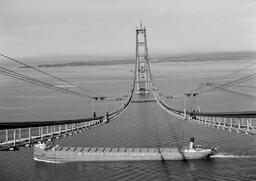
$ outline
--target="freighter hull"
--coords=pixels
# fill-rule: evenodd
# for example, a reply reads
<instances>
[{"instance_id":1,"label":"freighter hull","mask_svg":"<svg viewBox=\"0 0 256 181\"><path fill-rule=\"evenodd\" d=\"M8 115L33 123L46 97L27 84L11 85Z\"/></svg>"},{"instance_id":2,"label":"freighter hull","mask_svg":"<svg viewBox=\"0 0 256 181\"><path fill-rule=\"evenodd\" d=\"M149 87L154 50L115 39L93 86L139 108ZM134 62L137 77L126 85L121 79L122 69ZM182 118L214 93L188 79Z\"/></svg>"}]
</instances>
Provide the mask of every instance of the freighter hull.
<instances>
[{"instance_id":1,"label":"freighter hull","mask_svg":"<svg viewBox=\"0 0 256 181\"><path fill-rule=\"evenodd\" d=\"M183 151L177 148L162 148L158 149L154 148L86 148L64 147L58 147L47 149L42 149L35 147L34 150L34 158L36 161L53 162L68 162L85 161L89 162L94 161L135 161L158 160L182 160L201 159L206 158L214 154L215 150L213 149L209 149L198 151L193 152L189 152Z\"/></svg>"}]
</instances>

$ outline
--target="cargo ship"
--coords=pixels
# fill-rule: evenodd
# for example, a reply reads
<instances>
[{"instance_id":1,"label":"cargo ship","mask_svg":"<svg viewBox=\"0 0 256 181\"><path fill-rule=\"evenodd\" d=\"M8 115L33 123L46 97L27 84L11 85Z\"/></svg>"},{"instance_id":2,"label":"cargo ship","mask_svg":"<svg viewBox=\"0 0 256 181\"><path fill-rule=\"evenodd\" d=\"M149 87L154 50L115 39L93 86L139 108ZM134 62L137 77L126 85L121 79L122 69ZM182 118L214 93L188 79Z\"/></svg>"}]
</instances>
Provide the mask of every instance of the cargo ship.
<instances>
[{"instance_id":1,"label":"cargo ship","mask_svg":"<svg viewBox=\"0 0 256 181\"><path fill-rule=\"evenodd\" d=\"M202 159L210 157L212 155L216 154L218 148L204 148L203 146L194 144L194 137L190 138L190 142L189 146L181 148L113 148L91 147L62 147L57 145L55 146L48 146L44 143L34 145L34 160L39 161L57 163L70 162L83 161L87 162L94 161L135 161L158 160L162 161L169 160L181 160Z\"/></svg>"}]
</instances>

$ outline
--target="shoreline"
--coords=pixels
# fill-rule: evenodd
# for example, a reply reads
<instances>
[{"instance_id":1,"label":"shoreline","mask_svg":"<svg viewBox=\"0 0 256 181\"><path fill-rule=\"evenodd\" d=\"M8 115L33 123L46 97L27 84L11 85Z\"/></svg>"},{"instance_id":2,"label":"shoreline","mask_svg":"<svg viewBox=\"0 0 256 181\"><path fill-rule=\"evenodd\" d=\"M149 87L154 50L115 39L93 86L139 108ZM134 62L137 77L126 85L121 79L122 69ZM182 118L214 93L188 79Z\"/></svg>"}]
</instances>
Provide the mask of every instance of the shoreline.
<instances>
[{"instance_id":1,"label":"shoreline","mask_svg":"<svg viewBox=\"0 0 256 181\"><path fill-rule=\"evenodd\" d=\"M150 63L166 63L175 62L179 63L194 62L200 62L219 61L250 60L256 59L256 52L252 51L253 52L247 51L249 52L231 52L213 53L191 54L187 54L173 55L165 56L153 57L149 59ZM128 57L126 58L115 59L115 58L111 59L107 58L100 58L97 60L90 59L89 61L85 56L84 60L80 58L78 61L76 57L70 57L67 61L59 63L58 62L62 61L57 57L53 57L51 62L55 61L56 63L47 63L34 65L39 68L51 68L70 67L91 66L101 66L122 65L127 65L134 64L135 62L135 58ZM47 61L49 62L49 59L47 58L43 60L43 57L41 61ZM30 68L26 66L25 66L21 66L18 68Z\"/></svg>"}]
</instances>

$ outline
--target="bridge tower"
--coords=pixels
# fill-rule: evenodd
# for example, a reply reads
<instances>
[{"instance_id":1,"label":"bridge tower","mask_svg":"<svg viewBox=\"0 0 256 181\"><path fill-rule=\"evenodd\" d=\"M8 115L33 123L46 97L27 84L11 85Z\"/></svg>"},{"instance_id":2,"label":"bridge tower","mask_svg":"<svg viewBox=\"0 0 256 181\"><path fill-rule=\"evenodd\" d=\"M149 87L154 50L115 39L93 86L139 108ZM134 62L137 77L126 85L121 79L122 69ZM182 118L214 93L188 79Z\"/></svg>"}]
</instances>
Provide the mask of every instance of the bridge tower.
<instances>
[{"instance_id":1,"label":"bridge tower","mask_svg":"<svg viewBox=\"0 0 256 181\"><path fill-rule=\"evenodd\" d=\"M149 74L149 61L147 45L146 30L145 25L144 27L140 21L140 26L138 27L136 27L136 82L137 94L141 94L144 95L149 93L150 92L149 87L150 83Z\"/></svg>"}]
</instances>

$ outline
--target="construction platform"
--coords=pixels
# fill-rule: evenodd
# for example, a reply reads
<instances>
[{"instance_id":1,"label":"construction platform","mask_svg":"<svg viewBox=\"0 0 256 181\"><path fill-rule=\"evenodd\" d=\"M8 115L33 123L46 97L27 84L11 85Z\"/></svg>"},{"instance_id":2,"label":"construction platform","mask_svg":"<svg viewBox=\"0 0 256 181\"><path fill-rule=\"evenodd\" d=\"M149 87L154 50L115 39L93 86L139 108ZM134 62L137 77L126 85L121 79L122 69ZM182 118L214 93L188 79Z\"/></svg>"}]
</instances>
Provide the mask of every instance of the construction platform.
<instances>
[{"instance_id":1,"label":"construction platform","mask_svg":"<svg viewBox=\"0 0 256 181\"><path fill-rule=\"evenodd\" d=\"M133 100L130 102L135 103L139 103L152 102L156 102L156 100L154 99L136 99L138 100Z\"/></svg>"}]
</instances>

